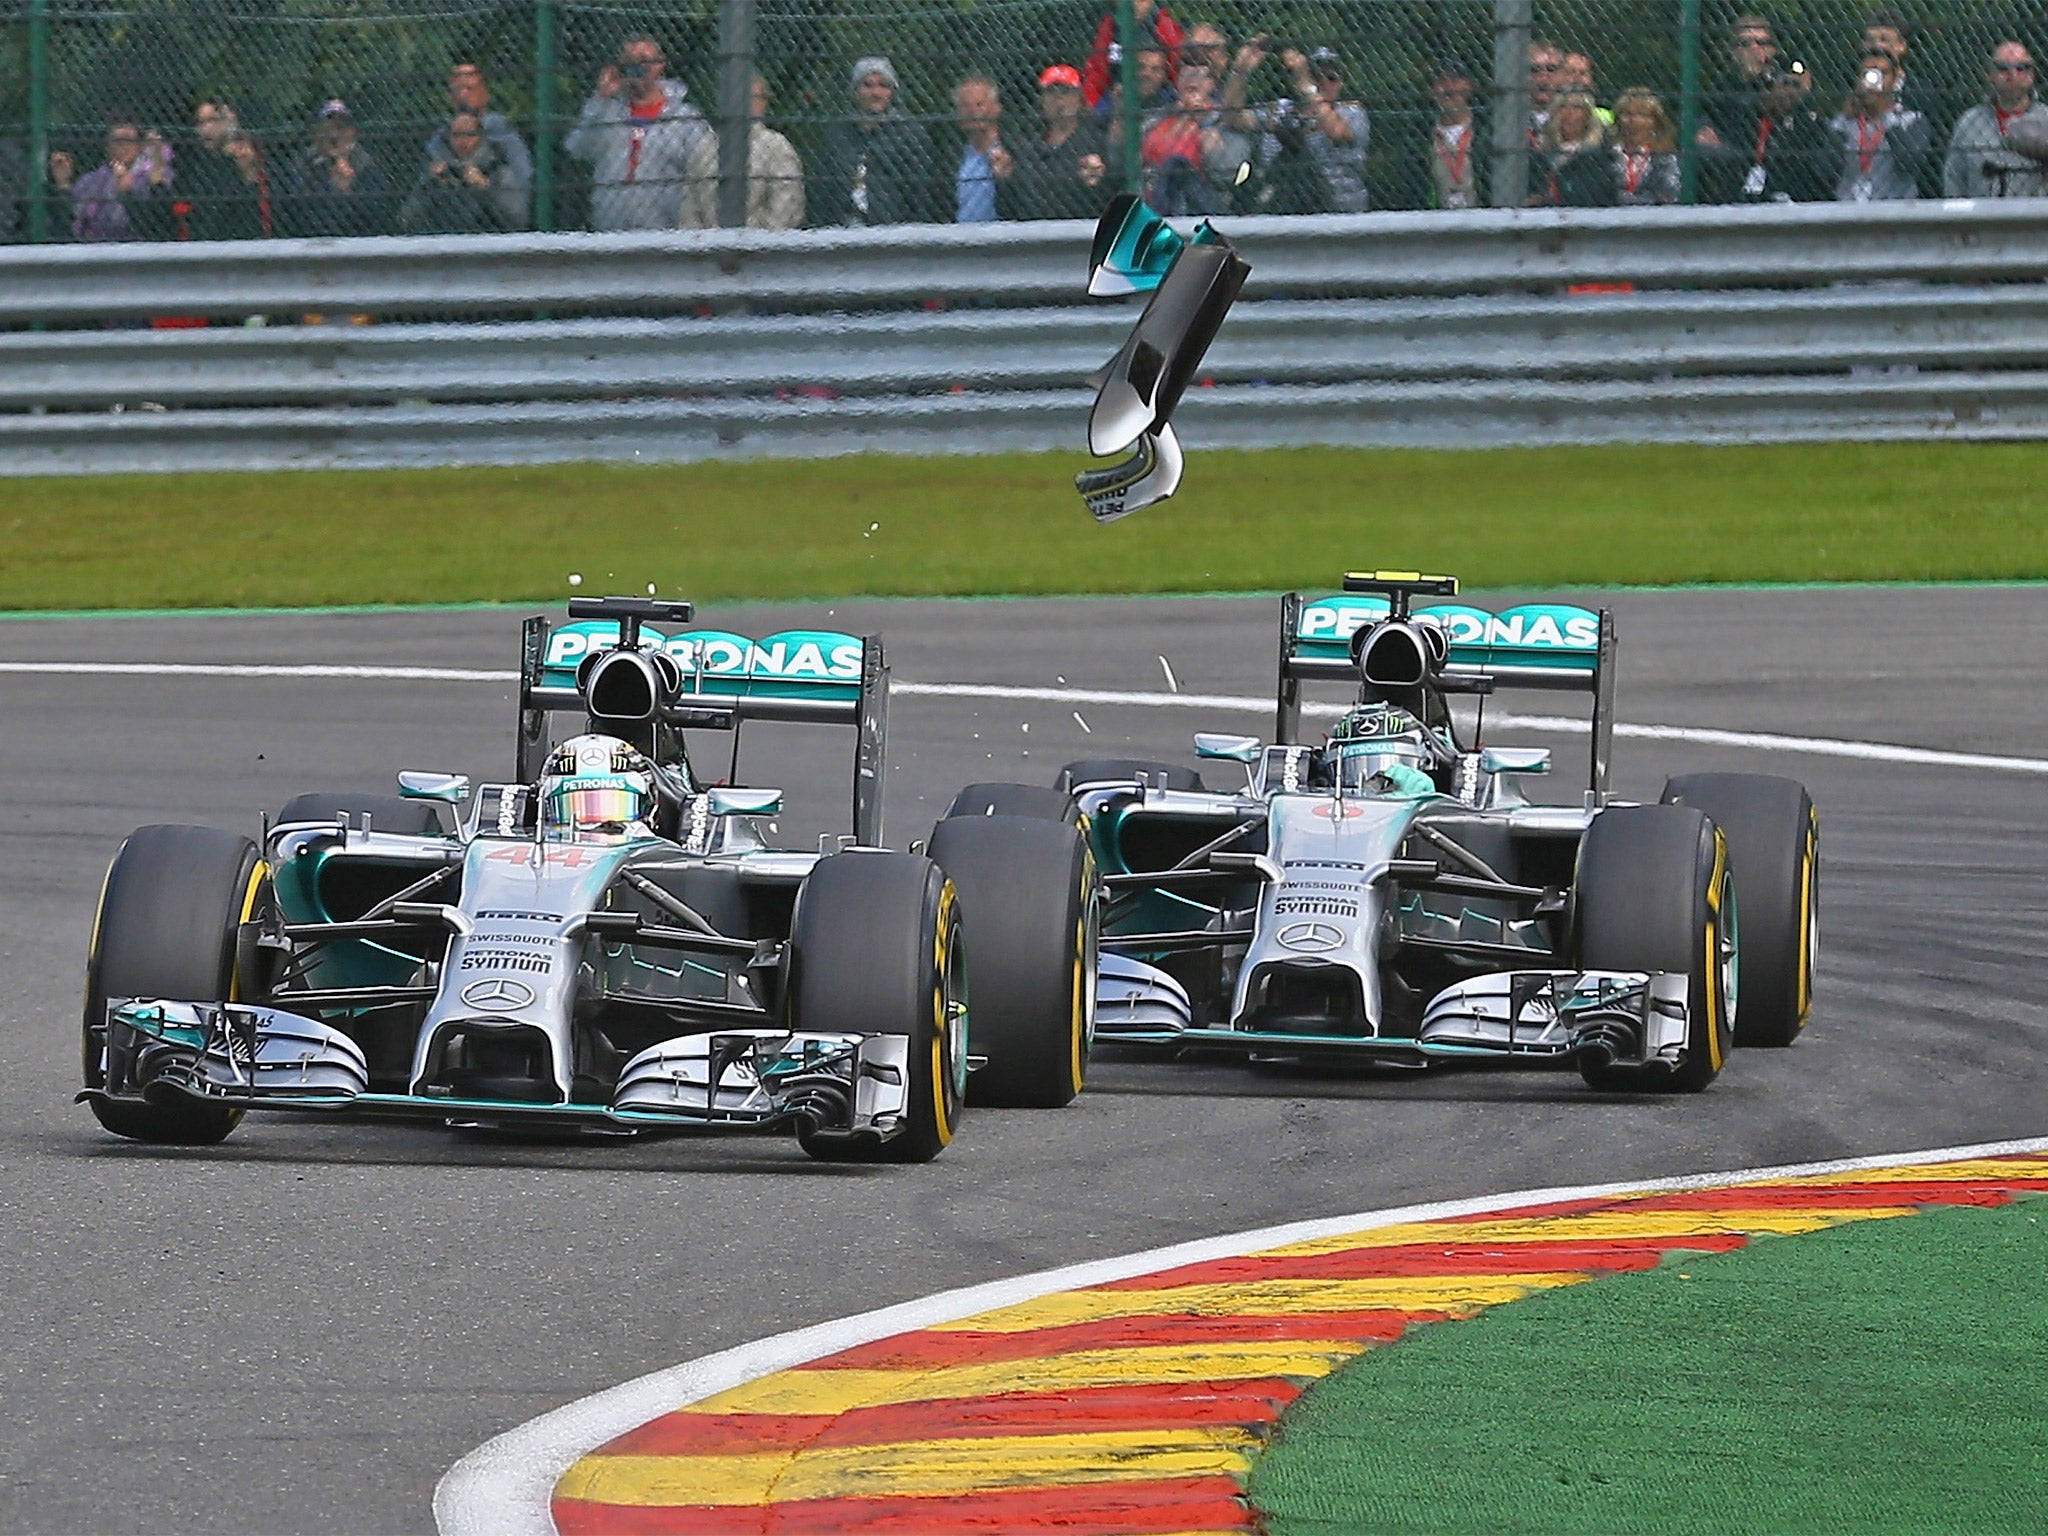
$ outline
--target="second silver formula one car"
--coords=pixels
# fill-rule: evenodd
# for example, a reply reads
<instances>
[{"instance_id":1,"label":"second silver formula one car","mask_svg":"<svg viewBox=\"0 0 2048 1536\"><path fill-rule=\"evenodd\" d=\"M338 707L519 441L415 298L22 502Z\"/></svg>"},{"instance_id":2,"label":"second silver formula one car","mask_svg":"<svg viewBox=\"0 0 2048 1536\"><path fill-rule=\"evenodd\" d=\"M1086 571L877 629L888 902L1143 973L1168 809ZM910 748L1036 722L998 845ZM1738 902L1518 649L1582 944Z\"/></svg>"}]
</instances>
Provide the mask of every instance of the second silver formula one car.
<instances>
[{"instance_id":1,"label":"second silver formula one car","mask_svg":"<svg viewBox=\"0 0 2048 1536\"><path fill-rule=\"evenodd\" d=\"M1211 791L1189 768L1152 763L1075 764L1064 785L1091 834L1108 898L1098 985L1098 1038L1150 1046L1220 1049L1260 1058L1363 1059L1415 1066L1446 1059L1570 1060L1595 1089L1687 1092L1707 1086L1737 1045L1789 1045L1808 1018L1818 921L1818 820L1805 789L1788 779L1706 773L1670 779L1658 804L1626 804L1609 795L1614 628L1609 612L1540 604L1494 613L1454 602L1454 579L1382 573L1348 577L1336 595L1284 598L1275 739L1201 734L1196 752L1244 775L1243 787ZM1448 702L1513 687L1591 693L1591 753L1585 795L1574 804L1531 804L1520 783L1551 768L1551 752L1463 741ZM1342 682L1353 700L1321 745L1301 741L1302 686Z\"/></svg>"}]
</instances>

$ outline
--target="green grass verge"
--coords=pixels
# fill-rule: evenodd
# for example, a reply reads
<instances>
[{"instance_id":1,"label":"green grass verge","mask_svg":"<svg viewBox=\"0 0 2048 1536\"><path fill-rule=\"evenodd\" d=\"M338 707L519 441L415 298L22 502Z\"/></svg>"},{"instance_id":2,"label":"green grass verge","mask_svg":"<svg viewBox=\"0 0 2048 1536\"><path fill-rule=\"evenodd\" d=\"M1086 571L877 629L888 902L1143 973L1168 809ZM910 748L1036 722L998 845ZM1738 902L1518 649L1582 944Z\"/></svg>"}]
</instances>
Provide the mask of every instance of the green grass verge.
<instances>
[{"instance_id":1,"label":"green grass verge","mask_svg":"<svg viewBox=\"0 0 2048 1536\"><path fill-rule=\"evenodd\" d=\"M1255 1466L1250 1489L1272 1535L1511 1533L2039 1532L2048 1473L2048 1406L2040 1393L2048 1330L2041 1280L2048 1271L2048 1201L1994 1210L1952 1209L1760 1242L1728 1255L1683 1254L1656 1270L1553 1291L1422 1332L1364 1357L1312 1388L1287 1415L1279 1438Z\"/></svg>"},{"instance_id":2,"label":"green grass verge","mask_svg":"<svg viewBox=\"0 0 2048 1536\"><path fill-rule=\"evenodd\" d=\"M1259 590L1328 583L1340 569L1364 564L1455 571L1474 587L1758 582L2027 579L2048 576L2042 450L2028 445L1834 445L1748 448L1567 448L1454 453L1378 450L1198 451L1176 501L1103 529L1089 522L1070 486L1081 454L442 470L88 477L5 481L0 498L0 609L241 607L547 600L564 596L573 571L587 592L645 588L703 598Z\"/></svg>"}]
</instances>

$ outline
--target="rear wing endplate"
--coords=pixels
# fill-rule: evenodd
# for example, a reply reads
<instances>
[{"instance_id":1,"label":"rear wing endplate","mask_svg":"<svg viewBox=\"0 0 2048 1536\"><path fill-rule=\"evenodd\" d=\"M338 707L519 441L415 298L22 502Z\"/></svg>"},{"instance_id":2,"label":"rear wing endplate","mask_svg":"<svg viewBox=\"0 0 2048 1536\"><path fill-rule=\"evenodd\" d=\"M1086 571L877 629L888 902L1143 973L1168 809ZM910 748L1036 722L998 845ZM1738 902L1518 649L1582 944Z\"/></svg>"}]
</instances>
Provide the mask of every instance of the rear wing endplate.
<instances>
[{"instance_id":1,"label":"rear wing endplate","mask_svg":"<svg viewBox=\"0 0 2048 1536\"><path fill-rule=\"evenodd\" d=\"M857 730L852 787L854 834L861 845L881 846L889 673L880 637L819 630L789 630L755 639L719 629L665 629L631 616L640 650L663 652L675 662L682 679L681 691L659 709L662 724L685 729L737 730L747 720L852 726ZM580 618L577 612L589 599L571 603L571 622L555 627L542 615L526 619L522 633L517 764L518 782L532 783L541 772L549 742L549 715L587 709L578 685L578 668L585 657L619 645L621 621L613 618ZM675 603L669 610L687 624L689 606Z\"/></svg>"},{"instance_id":2,"label":"rear wing endplate","mask_svg":"<svg viewBox=\"0 0 2048 1536\"><path fill-rule=\"evenodd\" d=\"M1415 608L1407 616L1442 626L1448 639L1448 656L1441 675L1446 693L1490 691L1505 688L1582 692L1592 695L1589 789L1603 801L1608 792L1612 752L1615 627L1612 612L1557 604L1524 604L1495 613L1466 603L1446 602ZM1363 627L1394 615L1396 600L1367 591L1312 597L1290 592L1281 599L1281 636L1275 741L1288 744L1300 740L1301 684L1311 682L1346 684L1355 691L1361 680L1351 652L1352 636Z\"/></svg>"}]
</instances>

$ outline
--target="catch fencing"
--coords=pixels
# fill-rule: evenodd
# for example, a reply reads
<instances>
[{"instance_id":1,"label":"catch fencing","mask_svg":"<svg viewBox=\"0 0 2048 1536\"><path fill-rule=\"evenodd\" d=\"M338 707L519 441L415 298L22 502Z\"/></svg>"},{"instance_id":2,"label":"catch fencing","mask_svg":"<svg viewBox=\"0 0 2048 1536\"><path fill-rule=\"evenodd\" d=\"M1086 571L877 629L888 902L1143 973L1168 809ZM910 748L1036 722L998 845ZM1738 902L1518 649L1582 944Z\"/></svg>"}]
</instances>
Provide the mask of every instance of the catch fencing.
<instances>
[{"instance_id":1,"label":"catch fencing","mask_svg":"<svg viewBox=\"0 0 2048 1536\"><path fill-rule=\"evenodd\" d=\"M0 249L0 379L0 474L463 463L1053 449L1079 450L1090 395L1079 382L1120 344L1138 302L1083 299L1086 224L762 236L749 232L496 238L465 283L450 281L450 239ZM1509 212L1238 220L1229 227L1254 273L1176 418L1190 446L1340 444L1456 446L1562 442L2034 437L2048 434L2048 200L1886 210L1853 207Z\"/></svg>"},{"instance_id":2,"label":"catch fencing","mask_svg":"<svg viewBox=\"0 0 2048 1536\"><path fill-rule=\"evenodd\" d=\"M308 172L315 120L328 102L342 102L390 184L373 216L397 230L433 137L448 126L450 67L468 61L484 71L491 101L533 160L522 226L544 231L587 227L593 165L570 150L566 137L636 33L655 41L671 74L728 140L720 223L739 223L749 77L758 71L769 91L766 124L788 137L811 183L811 223L856 218L819 181L856 111L851 75L859 59L885 57L895 83L892 103L923 135L929 158L911 217L952 220L953 173L961 153L954 88L970 74L985 74L1001 93L1005 139L1019 145L1039 131L1040 79L1065 65L1086 79L1088 120L1107 131L1105 192L1141 183L1140 146L1149 122L1147 47L1160 42L1169 84L1188 66L1242 74L1241 98L1275 134L1248 150L1258 175L1212 189L1223 213L1304 212L1340 205L1274 168L1311 85L1364 108L1370 122L1362 175L1375 210L1431 205L1435 81L1450 63L1472 82L1492 203L1515 207L1529 184L1528 114L1581 85L1606 109L1628 88L1655 92L1674 127L1686 202L1700 195L1698 130L1755 83L1733 45L1735 22L1760 8L1773 19L1776 65L1802 62L1823 118L1842 104L1869 38L1899 53L1907 76L1902 99L1931 119L1936 145L1985 93L1987 53L2003 38L2048 44L2048 23L2037 5L1984 0L1927 0L1877 16L1866 0L1787 0L1762 8L1721 0L542 0L539 0L0 0L0 239L70 239L75 209L67 188L103 160L110 117L131 115L179 163L192 164L194 108L204 98L231 101L266 173L261 232L290 234L293 177Z\"/></svg>"}]
</instances>

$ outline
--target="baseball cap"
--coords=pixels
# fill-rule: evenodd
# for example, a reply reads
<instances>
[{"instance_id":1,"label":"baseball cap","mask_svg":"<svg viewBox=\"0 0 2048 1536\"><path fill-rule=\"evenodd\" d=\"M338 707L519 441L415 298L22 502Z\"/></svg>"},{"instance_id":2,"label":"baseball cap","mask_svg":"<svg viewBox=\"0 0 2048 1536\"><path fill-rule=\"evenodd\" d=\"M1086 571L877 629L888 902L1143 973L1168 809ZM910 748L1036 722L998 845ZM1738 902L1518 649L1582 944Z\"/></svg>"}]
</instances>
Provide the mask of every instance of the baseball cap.
<instances>
[{"instance_id":1,"label":"baseball cap","mask_svg":"<svg viewBox=\"0 0 2048 1536\"><path fill-rule=\"evenodd\" d=\"M1045 69L1038 78L1038 84L1041 88L1054 87L1062 87L1079 90L1082 86L1082 79L1078 70L1068 64L1055 64Z\"/></svg>"},{"instance_id":2,"label":"baseball cap","mask_svg":"<svg viewBox=\"0 0 2048 1536\"><path fill-rule=\"evenodd\" d=\"M328 100L319 110L318 116L320 120L336 120L353 121L352 114L345 102L337 98Z\"/></svg>"},{"instance_id":3,"label":"baseball cap","mask_svg":"<svg viewBox=\"0 0 2048 1536\"><path fill-rule=\"evenodd\" d=\"M1313 69L1319 73L1341 73L1342 68L1341 61L1335 50L1326 46L1316 47L1311 53L1309 61Z\"/></svg>"}]
</instances>

